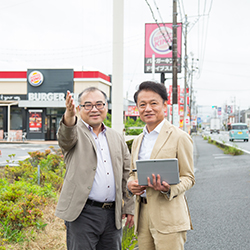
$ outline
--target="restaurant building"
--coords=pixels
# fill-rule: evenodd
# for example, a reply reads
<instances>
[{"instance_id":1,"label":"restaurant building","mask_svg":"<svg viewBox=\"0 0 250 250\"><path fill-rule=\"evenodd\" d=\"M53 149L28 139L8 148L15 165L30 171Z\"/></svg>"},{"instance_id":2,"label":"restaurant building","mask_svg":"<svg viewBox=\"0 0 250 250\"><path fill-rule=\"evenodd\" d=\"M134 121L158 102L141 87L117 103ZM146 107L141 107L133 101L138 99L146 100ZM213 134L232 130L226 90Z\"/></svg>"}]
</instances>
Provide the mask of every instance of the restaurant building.
<instances>
[{"instance_id":1,"label":"restaurant building","mask_svg":"<svg viewBox=\"0 0 250 250\"><path fill-rule=\"evenodd\" d=\"M65 100L67 89L72 93L77 104L78 95L87 87L94 86L104 91L110 100L111 82L110 77L98 71L75 71L72 69L29 69L26 71L5 71L0 72L0 139L4 140L13 141L25 139L32 140L56 140L56 133L58 129L59 122L65 110Z\"/></svg>"}]
</instances>

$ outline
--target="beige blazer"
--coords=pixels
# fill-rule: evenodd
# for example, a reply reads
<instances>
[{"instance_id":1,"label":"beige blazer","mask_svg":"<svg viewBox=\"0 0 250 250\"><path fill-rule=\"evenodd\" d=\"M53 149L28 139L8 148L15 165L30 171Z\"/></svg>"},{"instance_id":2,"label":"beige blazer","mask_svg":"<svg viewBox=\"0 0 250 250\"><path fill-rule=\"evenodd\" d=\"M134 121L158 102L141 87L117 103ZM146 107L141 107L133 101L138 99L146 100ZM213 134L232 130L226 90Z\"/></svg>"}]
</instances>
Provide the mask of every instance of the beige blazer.
<instances>
[{"instance_id":1,"label":"beige blazer","mask_svg":"<svg viewBox=\"0 0 250 250\"><path fill-rule=\"evenodd\" d=\"M84 207L93 184L97 166L97 157L96 146L90 131L83 123L80 119L74 127L68 127L61 121L57 136L58 136L58 142L63 152L66 165L66 173L62 189L56 209L55 215L64 220L69 221L74 221L80 214ZM114 130L107 128L106 135L109 147L115 179L116 192L115 207L115 221L117 229L120 229L122 225L122 214L134 214L134 199L128 199L126 195L126 186L130 168L130 155L126 144L122 136ZM122 205L124 199L124 206Z\"/></svg>"},{"instance_id":2,"label":"beige blazer","mask_svg":"<svg viewBox=\"0 0 250 250\"><path fill-rule=\"evenodd\" d=\"M195 182L193 164L193 149L192 140L189 135L173 125L166 120L159 134L151 154L151 159L177 158L179 163L180 184L175 185L171 185L171 193L169 198L160 192L150 188L146 188L147 199L147 203L150 219L153 222L155 229L162 233L170 233L184 231L192 229L191 220L187 203L185 196L185 191L191 188ZM132 146L131 163L131 169L129 181L137 179L137 175L131 170L136 168L136 161L138 157L140 146L143 138L143 134L140 134L134 141ZM138 232L138 224L140 205L140 200L138 196L136 197L135 218L135 232Z\"/></svg>"}]
</instances>

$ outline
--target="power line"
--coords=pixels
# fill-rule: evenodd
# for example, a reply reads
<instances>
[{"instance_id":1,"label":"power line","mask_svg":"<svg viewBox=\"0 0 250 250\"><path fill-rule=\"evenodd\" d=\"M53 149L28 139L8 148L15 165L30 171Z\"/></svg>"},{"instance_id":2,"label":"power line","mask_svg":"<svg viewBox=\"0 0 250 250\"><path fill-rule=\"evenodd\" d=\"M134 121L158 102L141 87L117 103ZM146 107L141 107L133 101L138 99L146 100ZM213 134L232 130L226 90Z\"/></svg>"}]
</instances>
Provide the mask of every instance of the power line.
<instances>
[{"instance_id":1,"label":"power line","mask_svg":"<svg viewBox=\"0 0 250 250\"><path fill-rule=\"evenodd\" d=\"M163 20L158 7L155 1L156 0L154 0L155 6L157 10L160 17L162 23L168 36L169 40L171 40L171 38L168 32L164 22L163 21Z\"/></svg>"},{"instance_id":2,"label":"power line","mask_svg":"<svg viewBox=\"0 0 250 250\"><path fill-rule=\"evenodd\" d=\"M206 12L207 1L205 1L203 11L203 13L200 17L200 0L198 3L198 17L199 17L197 21L198 22L201 16L207 16L206 23L205 25L205 21L203 18L203 24L202 22L203 27L202 32L201 43L200 40L200 28L198 25L198 56L200 60L199 61L199 74L198 78L199 78L203 68L203 66L205 55L206 46L208 30L209 19L210 13L212 8L213 0L211 0L209 10L207 15ZM206 24L206 28L205 26Z\"/></svg>"},{"instance_id":3,"label":"power line","mask_svg":"<svg viewBox=\"0 0 250 250\"><path fill-rule=\"evenodd\" d=\"M145 1L149 7L150 10L153 18L159 29L164 39L170 48L171 46L166 38L164 33L163 33L159 24L157 21L157 20L154 15L154 13L150 5L147 0L145 0ZM171 41L172 42L171 38L169 36L169 38Z\"/></svg>"},{"instance_id":4,"label":"power line","mask_svg":"<svg viewBox=\"0 0 250 250\"><path fill-rule=\"evenodd\" d=\"M183 2L183 0L181 0L182 4L182 6L184 14L186 14Z\"/></svg>"}]
</instances>

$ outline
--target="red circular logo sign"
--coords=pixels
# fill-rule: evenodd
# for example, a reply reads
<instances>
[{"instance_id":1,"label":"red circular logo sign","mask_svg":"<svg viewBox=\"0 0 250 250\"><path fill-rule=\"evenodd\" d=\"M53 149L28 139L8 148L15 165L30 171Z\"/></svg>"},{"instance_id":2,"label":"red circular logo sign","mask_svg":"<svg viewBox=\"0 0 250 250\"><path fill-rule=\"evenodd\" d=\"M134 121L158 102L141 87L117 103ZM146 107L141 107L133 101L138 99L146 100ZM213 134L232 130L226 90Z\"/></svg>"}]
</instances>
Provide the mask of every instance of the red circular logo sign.
<instances>
[{"instance_id":1,"label":"red circular logo sign","mask_svg":"<svg viewBox=\"0 0 250 250\"><path fill-rule=\"evenodd\" d=\"M29 82L32 86L36 87L40 86L43 82L44 78L42 73L38 71L33 71L29 74L28 78Z\"/></svg>"}]
</instances>

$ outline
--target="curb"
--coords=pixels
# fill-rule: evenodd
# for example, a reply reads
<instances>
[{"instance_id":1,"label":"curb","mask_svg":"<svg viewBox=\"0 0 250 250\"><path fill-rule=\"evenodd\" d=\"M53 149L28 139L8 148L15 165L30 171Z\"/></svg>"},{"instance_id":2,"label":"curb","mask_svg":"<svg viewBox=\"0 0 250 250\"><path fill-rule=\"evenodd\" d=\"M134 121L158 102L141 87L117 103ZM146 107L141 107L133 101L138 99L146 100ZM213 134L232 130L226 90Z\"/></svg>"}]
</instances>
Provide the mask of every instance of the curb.
<instances>
[{"instance_id":1,"label":"curb","mask_svg":"<svg viewBox=\"0 0 250 250\"><path fill-rule=\"evenodd\" d=\"M249 154L250 156L250 151L248 151L239 147L236 147L230 144L226 143L224 143L221 141L214 139L211 138L212 141L214 141L222 146L222 147L225 146L238 149L244 153ZM204 135L201 136L204 138Z\"/></svg>"}]
</instances>

